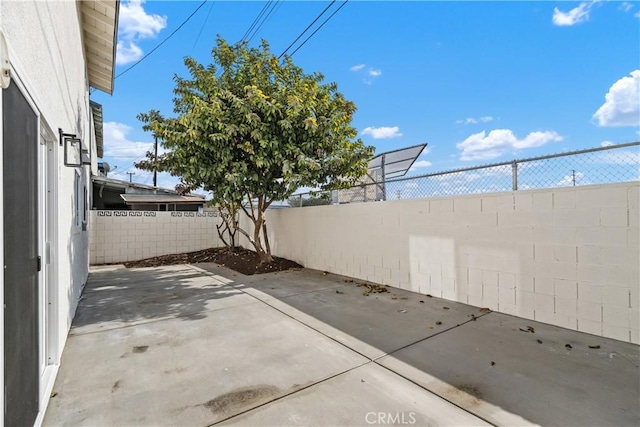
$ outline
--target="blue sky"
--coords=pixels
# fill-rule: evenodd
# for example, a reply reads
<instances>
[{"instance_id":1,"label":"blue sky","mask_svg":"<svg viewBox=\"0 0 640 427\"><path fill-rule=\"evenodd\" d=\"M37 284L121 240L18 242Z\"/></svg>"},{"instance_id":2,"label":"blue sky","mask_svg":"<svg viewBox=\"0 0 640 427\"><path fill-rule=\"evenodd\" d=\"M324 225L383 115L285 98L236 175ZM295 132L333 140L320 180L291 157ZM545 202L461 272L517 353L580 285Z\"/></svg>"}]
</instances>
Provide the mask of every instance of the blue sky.
<instances>
[{"instance_id":1,"label":"blue sky","mask_svg":"<svg viewBox=\"0 0 640 427\"><path fill-rule=\"evenodd\" d=\"M365 143L376 147L376 153L426 142L430 145L411 173L417 174L538 155L640 140L640 2L597 1L593 2L410 2L350 1L292 57L307 72L319 71L359 108L352 123ZM115 169L109 176L129 180L128 172L134 172L133 181L151 184L150 174L131 167L151 146L151 136L143 131L135 115L153 109L172 114L173 74L185 75L184 56L192 56L202 63L211 63L210 53L217 33L230 42L240 41L266 2L208 1L178 32L150 56L117 79L112 97L96 90L90 97L103 105L105 126L105 160ZM175 30L202 2L135 1L121 3L117 75L128 68ZM251 42L255 46L262 37L270 43L272 51L278 55L331 3L316 1L299 2L283 1L278 3ZM341 4L338 0L305 36L290 50L294 49ZM171 188L178 181L162 174L158 185Z\"/></svg>"}]
</instances>

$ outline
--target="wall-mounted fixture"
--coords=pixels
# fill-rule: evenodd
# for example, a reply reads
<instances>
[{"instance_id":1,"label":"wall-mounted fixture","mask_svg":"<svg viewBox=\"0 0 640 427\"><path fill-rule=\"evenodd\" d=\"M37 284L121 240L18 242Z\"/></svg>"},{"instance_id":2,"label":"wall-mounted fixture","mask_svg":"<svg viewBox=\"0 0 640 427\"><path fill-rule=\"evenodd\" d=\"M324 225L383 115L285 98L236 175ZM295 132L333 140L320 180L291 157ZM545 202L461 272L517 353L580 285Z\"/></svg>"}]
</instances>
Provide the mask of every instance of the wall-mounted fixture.
<instances>
[{"instance_id":1,"label":"wall-mounted fixture","mask_svg":"<svg viewBox=\"0 0 640 427\"><path fill-rule=\"evenodd\" d=\"M65 166L74 167L78 167L82 166L83 162L82 155L82 143L81 139L74 134L65 133L59 128L60 145L64 147L64 162Z\"/></svg>"}]
</instances>

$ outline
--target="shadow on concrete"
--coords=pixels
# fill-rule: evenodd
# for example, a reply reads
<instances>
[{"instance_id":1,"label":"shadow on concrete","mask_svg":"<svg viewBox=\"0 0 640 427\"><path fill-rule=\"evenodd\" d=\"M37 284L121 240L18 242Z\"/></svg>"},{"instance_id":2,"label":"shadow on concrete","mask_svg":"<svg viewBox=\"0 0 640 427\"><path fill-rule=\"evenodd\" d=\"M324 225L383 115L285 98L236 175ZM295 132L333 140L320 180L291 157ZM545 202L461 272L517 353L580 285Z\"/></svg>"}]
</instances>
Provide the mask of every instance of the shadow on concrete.
<instances>
[{"instance_id":1,"label":"shadow on concrete","mask_svg":"<svg viewBox=\"0 0 640 427\"><path fill-rule=\"evenodd\" d=\"M229 285L240 291L246 292L400 375L493 424L506 425L538 424L543 425L640 425L640 347L635 345L494 312L487 313L480 308L389 287L388 292L364 294L367 288L346 277L310 270L265 274L259 280L240 277ZM224 269L212 264L196 264L214 275L228 275Z\"/></svg>"},{"instance_id":2,"label":"shadow on concrete","mask_svg":"<svg viewBox=\"0 0 640 427\"><path fill-rule=\"evenodd\" d=\"M207 311L227 308L256 301L239 290L225 285L229 280L222 277L214 278L208 277L188 266L179 265L154 268L137 269L111 268L104 270L94 270L91 274L80 301L73 323L71 334L75 335L113 329L158 320L177 318L187 321L203 319Z\"/></svg>"},{"instance_id":3,"label":"shadow on concrete","mask_svg":"<svg viewBox=\"0 0 640 427\"><path fill-rule=\"evenodd\" d=\"M170 266L158 268L92 272L74 321L72 334L81 334L169 318L188 320L205 318L207 312L250 304L267 305L367 358L374 363L399 375L495 425L640 425L640 347L634 345L484 310L472 306L392 288L383 293L367 292L367 288L346 277L306 269L252 276L245 276L214 264L198 264L194 266Z\"/></svg>"}]
</instances>

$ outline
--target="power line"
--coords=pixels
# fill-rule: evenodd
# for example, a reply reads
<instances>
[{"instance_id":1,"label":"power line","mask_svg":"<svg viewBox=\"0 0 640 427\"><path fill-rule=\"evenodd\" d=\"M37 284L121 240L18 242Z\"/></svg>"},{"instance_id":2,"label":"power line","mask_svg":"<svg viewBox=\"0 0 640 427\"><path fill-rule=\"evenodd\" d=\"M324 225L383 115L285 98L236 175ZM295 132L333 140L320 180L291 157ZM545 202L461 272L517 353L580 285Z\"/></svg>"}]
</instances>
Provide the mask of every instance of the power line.
<instances>
[{"instance_id":1,"label":"power line","mask_svg":"<svg viewBox=\"0 0 640 427\"><path fill-rule=\"evenodd\" d=\"M240 42L244 41L256 25L257 23L265 12L266 10L273 1L274 0L270 0L265 3L265 4L260 11L250 26L245 32L238 42Z\"/></svg>"},{"instance_id":2,"label":"power line","mask_svg":"<svg viewBox=\"0 0 640 427\"><path fill-rule=\"evenodd\" d=\"M133 161L124 163L124 166L122 166L120 170L120 173L123 173L132 168L135 168L135 163L137 162L146 156L146 153L143 154L135 159ZM126 166L128 166L125 168L123 167Z\"/></svg>"},{"instance_id":3,"label":"power line","mask_svg":"<svg viewBox=\"0 0 640 427\"><path fill-rule=\"evenodd\" d=\"M194 43L193 47L195 47L196 46L203 31L209 18L211 12L215 3L215 1L212 1L209 10L205 19L201 27L197 37Z\"/></svg>"},{"instance_id":4,"label":"power line","mask_svg":"<svg viewBox=\"0 0 640 427\"><path fill-rule=\"evenodd\" d=\"M209 0L204 0L172 33L145 55L140 59L129 67L117 75L116 75L115 79L120 77L132 69L148 57L153 53L174 35L203 7L207 2Z\"/></svg>"},{"instance_id":5,"label":"power line","mask_svg":"<svg viewBox=\"0 0 640 427\"><path fill-rule=\"evenodd\" d=\"M327 22L343 7L347 4L349 0L345 0L321 25L300 45L289 55L291 57L310 40Z\"/></svg>"},{"instance_id":6,"label":"power line","mask_svg":"<svg viewBox=\"0 0 640 427\"><path fill-rule=\"evenodd\" d=\"M262 21L256 28L253 33L249 38L249 42L257 35L262 27L269 19L275 11L281 5L281 1L277 0L272 6L265 17Z\"/></svg>"},{"instance_id":7,"label":"power line","mask_svg":"<svg viewBox=\"0 0 640 427\"><path fill-rule=\"evenodd\" d=\"M335 2L337 0L333 0L314 20L310 23L286 49L282 52L278 58L279 59L281 59L292 46L310 29Z\"/></svg>"}]
</instances>

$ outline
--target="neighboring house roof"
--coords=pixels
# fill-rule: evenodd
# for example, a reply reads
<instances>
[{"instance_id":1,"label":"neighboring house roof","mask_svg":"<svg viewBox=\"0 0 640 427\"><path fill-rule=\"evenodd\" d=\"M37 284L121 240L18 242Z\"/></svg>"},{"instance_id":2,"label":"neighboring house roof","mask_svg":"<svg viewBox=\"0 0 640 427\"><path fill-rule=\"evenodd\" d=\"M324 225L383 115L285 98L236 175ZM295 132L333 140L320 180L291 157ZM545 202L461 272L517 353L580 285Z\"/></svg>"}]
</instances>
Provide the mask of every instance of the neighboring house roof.
<instances>
[{"instance_id":1,"label":"neighboring house roof","mask_svg":"<svg viewBox=\"0 0 640 427\"><path fill-rule=\"evenodd\" d=\"M97 157L102 158L104 153L103 146L104 148L103 135L103 120L102 105L94 101L90 101L90 106L93 118L94 125L97 150Z\"/></svg>"},{"instance_id":2,"label":"neighboring house roof","mask_svg":"<svg viewBox=\"0 0 640 427\"><path fill-rule=\"evenodd\" d=\"M85 57L90 85L109 94L113 94L114 83L119 7L119 0L94 0L90 1L80 1L80 10L82 17L82 23Z\"/></svg>"},{"instance_id":3,"label":"neighboring house roof","mask_svg":"<svg viewBox=\"0 0 640 427\"><path fill-rule=\"evenodd\" d=\"M200 196L186 196L162 194L121 194L120 197L124 200L127 205L136 204L203 204L205 201L204 197Z\"/></svg>"},{"instance_id":4,"label":"neighboring house roof","mask_svg":"<svg viewBox=\"0 0 640 427\"><path fill-rule=\"evenodd\" d=\"M177 194L176 190L155 187L148 185L114 179L106 177L100 176L92 176L92 180L95 184L104 186L108 188L113 188L125 190L126 188L144 190L149 193L153 192L157 193L170 194Z\"/></svg>"}]
</instances>

